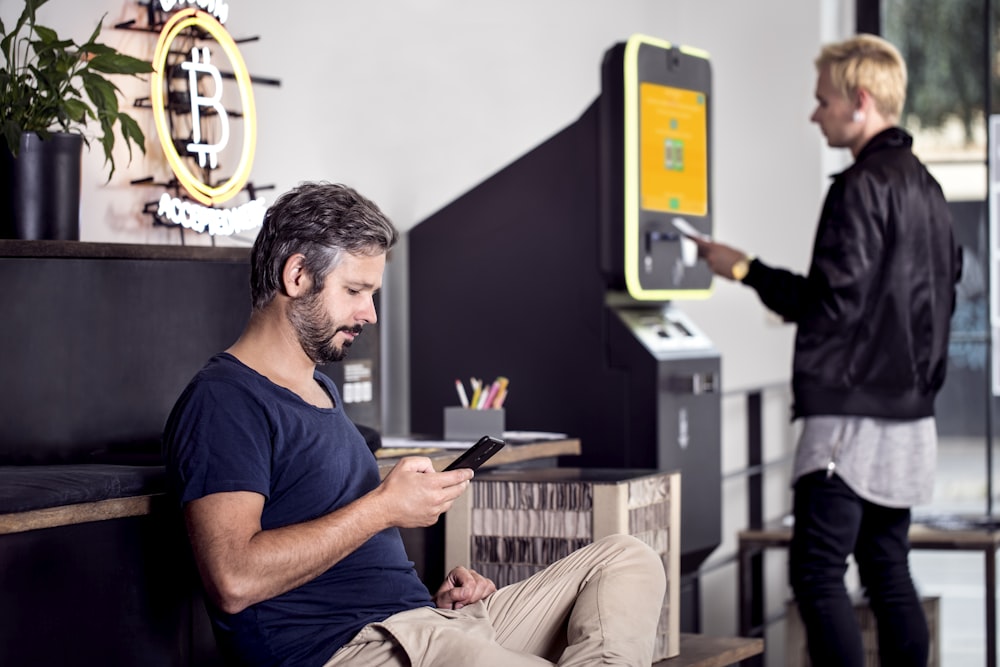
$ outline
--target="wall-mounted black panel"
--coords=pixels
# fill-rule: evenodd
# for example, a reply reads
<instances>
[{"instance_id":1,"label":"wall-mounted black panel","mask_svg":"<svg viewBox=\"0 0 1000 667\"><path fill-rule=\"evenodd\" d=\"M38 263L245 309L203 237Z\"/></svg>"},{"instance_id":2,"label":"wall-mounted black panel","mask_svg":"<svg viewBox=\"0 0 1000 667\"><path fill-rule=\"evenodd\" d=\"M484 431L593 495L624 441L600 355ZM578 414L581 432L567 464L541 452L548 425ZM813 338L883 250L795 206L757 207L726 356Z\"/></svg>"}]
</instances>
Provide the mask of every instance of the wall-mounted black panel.
<instances>
[{"instance_id":1,"label":"wall-mounted black panel","mask_svg":"<svg viewBox=\"0 0 1000 667\"><path fill-rule=\"evenodd\" d=\"M0 257L0 355L0 463L121 462L154 462L159 460L159 438L166 416L183 387L212 354L230 345L239 334L249 315L248 262L231 259L231 253L218 260L207 257L180 259L85 257L76 256Z\"/></svg>"},{"instance_id":2,"label":"wall-mounted black panel","mask_svg":"<svg viewBox=\"0 0 1000 667\"><path fill-rule=\"evenodd\" d=\"M585 438L586 457L591 465L643 467L651 460L637 461L615 436L624 430L622 405L626 376L606 366L604 325L604 280L599 267L596 220L598 203L596 106L592 106L579 120L409 231L411 371L411 430L415 433L442 435L444 406L458 405L454 380L476 376L488 382L501 375L510 378L510 391L505 405L507 429L559 431Z\"/></svg>"},{"instance_id":3,"label":"wall-mounted black panel","mask_svg":"<svg viewBox=\"0 0 1000 667\"><path fill-rule=\"evenodd\" d=\"M171 407L189 380L212 355L230 346L240 334L250 314L248 249L141 246L106 244L0 241L0 452L0 464L107 463L159 463L161 430ZM346 362L324 367L342 389L348 414L357 422L379 429L379 330L372 324L352 348Z\"/></svg>"}]
</instances>

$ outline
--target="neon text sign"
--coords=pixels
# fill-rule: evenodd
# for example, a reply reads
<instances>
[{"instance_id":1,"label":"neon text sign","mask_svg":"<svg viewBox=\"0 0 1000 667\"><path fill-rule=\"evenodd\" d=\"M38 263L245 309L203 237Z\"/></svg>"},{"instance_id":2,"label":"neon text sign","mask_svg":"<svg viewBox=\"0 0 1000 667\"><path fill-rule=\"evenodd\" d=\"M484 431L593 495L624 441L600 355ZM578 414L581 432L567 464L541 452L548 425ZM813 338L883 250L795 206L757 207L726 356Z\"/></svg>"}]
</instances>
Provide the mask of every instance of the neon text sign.
<instances>
[{"instance_id":1,"label":"neon text sign","mask_svg":"<svg viewBox=\"0 0 1000 667\"><path fill-rule=\"evenodd\" d=\"M195 5L200 9L216 17L220 23L225 24L228 19L229 11L229 4L223 0L160 0L159 4L163 11L169 12L181 5Z\"/></svg>"}]
</instances>

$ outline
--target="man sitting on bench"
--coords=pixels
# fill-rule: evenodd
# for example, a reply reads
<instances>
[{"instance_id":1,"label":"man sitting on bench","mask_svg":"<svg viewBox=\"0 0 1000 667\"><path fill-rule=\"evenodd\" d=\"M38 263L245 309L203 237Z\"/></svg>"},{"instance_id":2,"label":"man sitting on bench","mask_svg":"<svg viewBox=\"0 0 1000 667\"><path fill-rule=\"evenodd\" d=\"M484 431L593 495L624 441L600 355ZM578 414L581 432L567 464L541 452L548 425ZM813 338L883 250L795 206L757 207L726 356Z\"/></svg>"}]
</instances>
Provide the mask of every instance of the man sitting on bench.
<instances>
[{"instance_id":1,"label":"man sitting on bench","mask_svg":"<svg viewBox=\"0 0 1000 667\"><path fill-rule=\"evenodd\" d=\"M427 457L404 457L381 482L377 462L347 415L335 384L315 367L341 359L365 325L376 321L373 297L381 286L387 254L398 237L395 228L374 204L346 186L309 182L280 197L268 211L251 253L251 318L236 343L209 361L180 396L164 432L164 445L173 491L181 501L192 548L209 600L209 610L224 653L250 666L419 665L494 666L539 665L649 665L666 584L661 557L635 538L618 534L583 548L528 579L497 591L492 581L465 567L454 568L433 597L420 581L404 551L398 528L431 526L467 488L474 473L466 468L436 473ZM423 323L447 333L447 322Z\"/></svg>"}]
</instances>

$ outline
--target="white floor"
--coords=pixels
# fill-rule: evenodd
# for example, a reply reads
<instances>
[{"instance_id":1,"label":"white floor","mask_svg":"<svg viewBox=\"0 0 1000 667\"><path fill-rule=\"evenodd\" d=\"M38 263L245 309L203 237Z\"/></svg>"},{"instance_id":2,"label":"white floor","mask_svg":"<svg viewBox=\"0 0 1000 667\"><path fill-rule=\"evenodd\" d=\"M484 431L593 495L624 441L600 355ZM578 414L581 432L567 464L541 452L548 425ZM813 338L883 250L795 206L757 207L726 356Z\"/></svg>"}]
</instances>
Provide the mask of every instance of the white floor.
<instances>
[{"instance_id":1,"label":"white floor","mask_svg":"<svg viewBox=\"0 0 1000 667\"><path fill-rule=\"evenodd\" d=\"M978 553L929 551L913 551L911 555L911 567L914 579L923 594L941 597L940 637L941 649L941 666L946 667L966 667L986 664L985 637L985 558ZM984 439L943 438L940 443L935 498L931 507L915 509L915 516L940 513L982 517L987 512L986 499L987 484L986 445ZM1000 463L997 459L1000 454L994 447L993 468L993 516L1000 518Z\"/></svg>"},{"instance_id":2,"label":"white floor","mask_svg":"<svg viewBox=\"0 0 1000 667\"><path fill-rule=\"evenodd\" d=\"M911 561L912 570L922 594L940 597L940 622L939 633L941 665L948 667L961 667L987 664L985 651L984 568L983 557L979 554L966 553L914 551Z\"/></svg>"}]
</instances>

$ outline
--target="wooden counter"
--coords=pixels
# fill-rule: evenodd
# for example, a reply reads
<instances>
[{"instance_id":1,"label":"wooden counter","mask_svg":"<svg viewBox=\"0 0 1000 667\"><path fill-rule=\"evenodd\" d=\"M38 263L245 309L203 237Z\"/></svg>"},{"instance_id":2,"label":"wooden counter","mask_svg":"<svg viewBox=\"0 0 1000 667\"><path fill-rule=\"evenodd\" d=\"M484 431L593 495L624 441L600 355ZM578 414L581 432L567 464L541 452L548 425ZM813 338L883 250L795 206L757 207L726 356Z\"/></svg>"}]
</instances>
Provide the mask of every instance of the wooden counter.
<instances>
[{"instance_id":1,"label":"wooden counter","mask_svg":"<svg viewBox=\"0 0 1000 667\"><path fill-rule=\"evenodd\" d=\"M15 513L0 514L0 535L39 529L120 518L149 515L159 503L166 502L165 493L154 493L60 506ZM581 448L579 439L546 441L508 446L486 463L483 467L494 467L527 461L570 455L580 455ZM420 454L430 456L436 469L441 470L460 454L460 450L437 450ZM384 477L398 461L399 456L391 456L394 450L378 451L380 471Z\"/></svg>"},{"instance_id":2,"label":"wooden counter","mask_svg":"<svg viewBox=\"0 0 1000 667\"><path fill-rule=\"evenodd\" d=\"M509 444L485 463L482 467L489 468L535 460L581 454L581 444L579 439L564 439L562 440L550 440L521 444ZM430 456L435 468L440 471L458 457L462 450L448 450L438 449L424 450L416 448L406 450L380 449L376 453L382 475L387 474L402 456L411 455ZM394 456L394 452L403 452ZM415 446L420 442L414 441Z\"/></svg>"}]
</instances>

